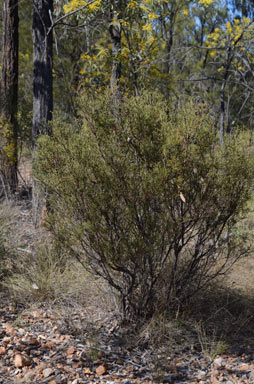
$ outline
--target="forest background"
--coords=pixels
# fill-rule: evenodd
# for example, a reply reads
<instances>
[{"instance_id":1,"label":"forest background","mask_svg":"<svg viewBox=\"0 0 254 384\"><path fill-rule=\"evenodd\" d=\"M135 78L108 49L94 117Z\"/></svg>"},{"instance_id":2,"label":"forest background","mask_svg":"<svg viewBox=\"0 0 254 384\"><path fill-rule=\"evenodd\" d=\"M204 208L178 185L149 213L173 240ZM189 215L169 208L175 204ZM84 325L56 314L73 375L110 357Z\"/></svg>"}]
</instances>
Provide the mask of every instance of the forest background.
<instances>
[{"instance_id":1,"label":"forest background","mask_svg":"<svg viewBox=\"0 0 254 384\"><path fill-rule=\"evenodd\" d=\"M2 13L1 28L3 36L1 50L1 172L2 198L19 195L19 167L25 157L35 159L33 186L33 219L35 227L40 226L42 209L46 206L48 228L57 236L54 251L58 255L74 255L80 263L80 254L86 254L86 268L106 280L119 294L121 301L119 307L124 315L139 319L141 313L149 319L161 303L157 293L165 288L165 302L176 310L201 288L223 272L243 255L251 254L246 232L234 227L242 217L250 198L253 179L252 149L254 82L253 1L171 0L111 0L72 1L54 0L1 0ZM126 138L121 136L119 126L130 135ZM160 225L159 238L153 228ZM98 143L92 140L95 131L98 135ZM91 189L82 184L83 179L90 184ZM164 164L168 165L168 174L162 169ZM119 179L112 177L118 168ZM168 199L163 185L171 194ZM110 161L100 158L102 152ZM95 182L97 187L97 194L92 190ZM132 185L134 181L139 187L133 190ZM182 150L185 143L190 152ZM129 168L124 168L127 157ZM137 213L134 201L139 204ZM158 180L156 186L150 180Z\"/></svg>"},{"instance_id":2,"label":"forest background","mask_svg":"<svg viewBox=\"0 0 254 384\"><path fill-rule=\"evenodd\" d=\"M137 95L144 89L157 89L169 98L178 98L193 97L201 102L208 103L217 119L221 134L232 131L233 127L239 125L252 129L253 70L252 66L253 34L253 5L251 1L178 1L114 2L92 1L87 3L83 1L57 1L51 2L38 2L38 6L55 8L48 29L53 22L54 26L51 31L54 35L53 71L54 83L54 110L70 116L77 116L77 104L79 93L82 89L94 88L99 92L109 85L113 70L118 71L115 75L121 85L123 92ZM19 4L19 80L18 123L19 147L24 141L31 144L31 130L33 94L32 84L33 80L32 5L24 0Z\"/></svg>"}]
</instances>

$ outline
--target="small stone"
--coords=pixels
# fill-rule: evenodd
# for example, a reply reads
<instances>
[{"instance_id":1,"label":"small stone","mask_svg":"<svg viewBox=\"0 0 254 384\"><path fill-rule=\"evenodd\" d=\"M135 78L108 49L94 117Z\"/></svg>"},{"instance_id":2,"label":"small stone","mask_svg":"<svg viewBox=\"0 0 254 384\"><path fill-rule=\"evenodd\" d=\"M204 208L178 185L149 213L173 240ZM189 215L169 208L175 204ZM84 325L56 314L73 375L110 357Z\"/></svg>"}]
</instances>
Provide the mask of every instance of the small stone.
<instances>
[{"instance_id":1,"label":"small stone","mask_svg":"<svg viewBox=\"0 0 254 384\"><path fill-rule=\"evenodd\" d=\"M4 355L6 352L6 348L2 346L1 348L0 346L0 355Z\"/></svg>"},{"instance_id":2,"label":"small stone","mask_svg":"<svg viewBox=\"0 0 254 384\"><path fill-rule=\"evenodd\" d=\"M67 356L73 355L75 351L76 350L74 346L72 346L68 348L66 352Z\"/></svg>"},{"instance_id":3,"label":"small stone","mask_svg":"<svg viewBox=\"0 0 254 384\"><path fill-rule=\"evenodd\" d=\"M240 366L240 370L245 371L249 371L247 370L251 371L250 366L246 364L242 364L244 365Z\"/></svg>"},{"instance_id":4,"label":"small stone","mask_svg":"<svg viewBox=\"0 0 254 384\"><path fill-rule=\"evenodd\" d=\"M30 371L26 373L23 378L23 382L26 383L33 381L36 374L34 371Z\"/></svg>"},{"instance_id":5,"label":"small stone","mask_svg":"<svg viewBox=\"0 0 254 384\"><path fill-rule=\"evenodd\" d=\"M8 324L7 323L6 329L6 333L10 335L14 335L16 332L15 328L12 327Z\"/></svg>"},{"instance_id":6,"label":"small stone","mask_svg":"<svg viewBox=\"0 0 254 384\"><path fill-rule=\"evenodd\" d=\"M213 362L213 366L216 368L218 368L225 365L226 363L225 359L221 358L223 357L220 357L216 358Z\"/></svg>"},{"instance_id":7,"label":"small stone","mask_svg":"<svg viewBox=\"0 0 254 384\"><path fill-rule=\"evenodd\" d=\"M28 344L32 346L38 345L39 344L39 340L38 342L37 338L31 337L33 338L29 338L27 341Z\"/></svg>"},{"instance_id":8,"label":"small stone","mask_svg":"<svg viewBox=\"0 0 254 384\"><path fill-rule=\"evenodd\" d=\"M96 368L96 373L98 376L102 376L103 375L107 372L107 368L103 365L101 365Z\"/></svg>"},{"instance_id":9,"label":"small stone","mask_svg":"<svg viewBox=\"0 0 254 384\"><path fill-rule=\"evenodd\" d=\"M42 348L42 349L51 350L54 348L54 343L50 341L49 342L43 343Z\"/></svg>"},{"instance_id":10,"label":"small stone","mask_svg":"<svg viewBox=\"0 0 254 384\"><path fill-rule=\"evenodd\" d=\"M31 359L26 355L16 354L14 358L14 365L18 368L20 368L31 365Z\"/></svg>"},{"instance_id":11,"label":"small stone","mask_svg":"<svg viewBox=\"0 0 254 384\"><path fill-rule=\"evenodd\" d=\"M8 343L7 344L11 341L11 338L6 336L2 339L3 344L4 343Z\"/></svg>"},{"instance_id":12,"label":"small stone","mask_svg":"<svg viewBox=\"0 0 254 384\"><path fill-rule=\"evenodd\" d=\"M206 375L206 371L201 370L200 372L199 370L199 373L198 378L201 379L202 379L202 377Z\"/></svg>"},{"instance_id":13,"label":"small stone","mask_svg":"<svg viewBox=\"0 0 254 384\"><path fill-rule=\"evenodd\" d=\"M46 378L50 376L54 373L54 370L51 368L47 368L43 370L43 376Z\"/></svg>"}]
</instances>

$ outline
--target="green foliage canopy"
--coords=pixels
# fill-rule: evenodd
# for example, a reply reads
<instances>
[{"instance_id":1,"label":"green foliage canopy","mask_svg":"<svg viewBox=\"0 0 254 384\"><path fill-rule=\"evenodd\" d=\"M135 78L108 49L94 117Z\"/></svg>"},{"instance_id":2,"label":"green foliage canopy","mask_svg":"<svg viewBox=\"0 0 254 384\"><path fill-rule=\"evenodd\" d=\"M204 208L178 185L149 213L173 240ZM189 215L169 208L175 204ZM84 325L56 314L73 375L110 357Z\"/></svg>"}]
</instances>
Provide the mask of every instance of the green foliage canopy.
<instances>
[{"instance_id":1,"label":"green foliage canopy","mask_svg":"<svg viewBox=\"0 0 254 384\"><path fill-rule=\"evenodd\" d=\"M158 93L144 93L144 95L123 100L117 121L113 113L110 96L84 97L83 126L79 129L74 129L72 124L55 123L52 136L40 138L36 166L36 176L47 190L51 211L47 219L48 225L58 242L84 263L85 267L106 279L120 295L123 312L138 316L142 313L151 314L162 300L168 306L184 302L248 251L236 229L236 224L240 219L251 193L254 172L253 153L245 148L246 138L238 135L228 137L223 146L219 145L213 119L209 115L205 105L197 105L193 102L173 110Z\"/></svg>"}]
</instances>

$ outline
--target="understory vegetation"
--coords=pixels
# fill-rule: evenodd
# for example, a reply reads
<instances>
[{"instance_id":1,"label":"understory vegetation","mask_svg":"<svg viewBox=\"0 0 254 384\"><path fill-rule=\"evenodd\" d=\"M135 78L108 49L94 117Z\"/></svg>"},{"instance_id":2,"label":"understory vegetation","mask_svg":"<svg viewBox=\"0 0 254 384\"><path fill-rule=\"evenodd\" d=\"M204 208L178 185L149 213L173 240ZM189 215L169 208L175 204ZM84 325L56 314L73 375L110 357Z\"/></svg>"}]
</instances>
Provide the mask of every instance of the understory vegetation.
<instances>
[{"instance_id":1,"label":"understory vegetation","mask_svg":"<svg viewBox=\"0 0 254 384\"><path fill-rule=\"evenodd\" d=\"M213 358L227 349L232 342L238 342L242 334L248 338L251 334L251 321L254 311L254 303L250 292L241 293L225 281L225 277L239 260L253 258L252 231L253 227L252 206L254 167L252 139L249 132L237 131L225 137L224 144L220 142L214 118L206 104L190 100L185 103L169 104L164 97L155 92L145 92L140 96L123 98L116 116L111 94L107 91L104 95L92 94L82 96L79 119L71 122L63 121L56 115L50 136L43 135L38 142L33 175L46 193L47 208L43 216L39 235L33 236L36 230L32 225L18 236L17 220L9 219L29 214L29 207L23 211L22 204L9 202L2 206L0 214L1 252L0 270L3 290L7 290L11 301L21 304L48 302L64 305L86 305L92 302L130 323L135 344L146 346L148 342L155 346L159 343L199 345L203 353Z\"/></svg>"},{"instance_id":2,"label":"understory vegetation","mask_svg":"<svg viewBox=\"0 0 254 384\"><path fill-rule=\"evenodd\" d=\"M55 122L51 136L44 136L39 140L36 166L36 177L46 190L50 209L44 221L58 245L83 264L84 268L106 280L115 293L121 313L131 319L150 318L157 309L178 310L188 304L190 299L217 277L223 274L239 259L252 251L246 230L240 225L252 192L254 169L253 157L247 134L237 132L225 138L224 145L220 144L213 117L209 114L206 106L192 102L172 108L160 94L145 92L142 96L123 99L116 118L111 97L107 94L99 97L87 97L83 101L82 122L78 127L59 121Z\"/></svg>"},{"instance_id":3,"label":"understory vegetation","mask_svg":"<svg viewBox=\"0 0 254 384\"><path fill-rule=\"evenodd\" d=\"M35 309L52 315L64 334L92 346L85 360L99 361L102 349L113 353L115 346L121 363L122 346L128 356L138 348L141 361L150 351L156 371L171 370L170 352L199 352L212 360L230 350L238 353L241 346L254 350L254 241L254 144L253 140L254 104L254 38L253 0L127 0L123 1L85 0L0 0L1 7L0 24L2 39L0 54L0 312L3 324L10 319L10 325L25 328L27 315ZM5 350L6 374L15 349L10 344ZM52 374L44 379L54 382ZM13 377L18 376L15 363Z\"/></svg>"}]
</instances>

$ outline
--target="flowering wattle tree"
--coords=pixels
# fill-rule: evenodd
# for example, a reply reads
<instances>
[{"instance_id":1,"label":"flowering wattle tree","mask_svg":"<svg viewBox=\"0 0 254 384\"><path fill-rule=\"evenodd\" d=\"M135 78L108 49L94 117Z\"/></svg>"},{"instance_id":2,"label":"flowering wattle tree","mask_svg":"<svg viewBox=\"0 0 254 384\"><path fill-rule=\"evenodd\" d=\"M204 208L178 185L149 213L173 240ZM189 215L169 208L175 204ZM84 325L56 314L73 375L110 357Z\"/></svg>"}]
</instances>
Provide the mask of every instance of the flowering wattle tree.
<instances>
[{"instance_id":1,"label":"flowering wattle tree","mask_svg":"<svg viewBox=\"0 0 254 384\"><path fill-rule=\"evenodd\" d=\"M229 120L227 123L226 120L226 88L230 80L232 81L241 83L242 87L249 88L248 80L254 75L252 67L254 62L253 53L253 48L254 26L253 22L250 18L243 17L241 21L237 18L231 22L229 21L220 28L216 28L213 33L207 35L206 45L209 49L209 54L213 61L219 75L221 83L220 96L220 137L222 142L225 129L230 130ZM242 109L250 97L250 93L246 93L248 98L244 97L242 106L240 107L239 112L241 114Z\"/></svg>"}]
</instances>

